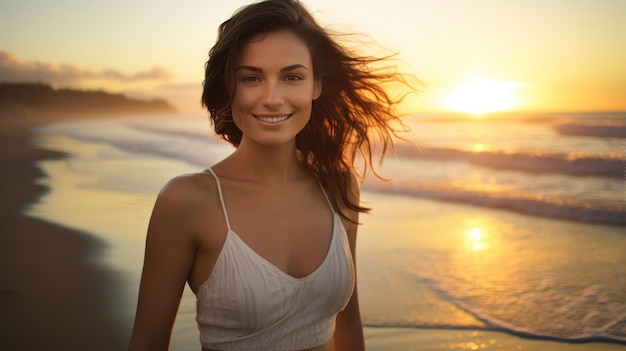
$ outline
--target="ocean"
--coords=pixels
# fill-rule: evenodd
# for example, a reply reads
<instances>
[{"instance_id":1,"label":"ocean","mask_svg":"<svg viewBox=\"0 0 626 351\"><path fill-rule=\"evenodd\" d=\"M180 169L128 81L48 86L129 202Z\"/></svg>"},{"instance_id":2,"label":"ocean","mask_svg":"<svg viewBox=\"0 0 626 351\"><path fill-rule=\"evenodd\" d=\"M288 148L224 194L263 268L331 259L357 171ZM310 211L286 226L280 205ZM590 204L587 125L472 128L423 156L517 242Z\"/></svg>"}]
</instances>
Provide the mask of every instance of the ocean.
<instances>
[{"instance_id":1,"label":"ocean","mask_svg":"<svg viewBox=\"0 0 626 351\"><path fill-rule=\"evenodd\" d=\"M362 189L363 200L373 209L372 214L362 215L358 238L359 293L363 320L369 331L379 328L491 331L534 339L544 339L570 343L597 341L626 346L626 112L606 113L515 113L472 116L457 114L424 114L405 118L412 131L399 140L395 154L386 158L379 171L386 181L368 175ZM124 297L118 313L130 325L134 314L146 229L152 205L161 187L175 175L202 170L227 156L234 148L213 136L207 116L147 116L106 119L86 119L82 121L60 122L39 128L36 142L39 147L66 152L68 157L38 163L47 176L39 181L52 190L25 210L26 214L90 233L108 244L103 256L94 259L124 275ZM173 350L198 349L194 295L186 288L173 334ZM498 346L485 342L482 349Z\"/></svg>"}]
</instances>

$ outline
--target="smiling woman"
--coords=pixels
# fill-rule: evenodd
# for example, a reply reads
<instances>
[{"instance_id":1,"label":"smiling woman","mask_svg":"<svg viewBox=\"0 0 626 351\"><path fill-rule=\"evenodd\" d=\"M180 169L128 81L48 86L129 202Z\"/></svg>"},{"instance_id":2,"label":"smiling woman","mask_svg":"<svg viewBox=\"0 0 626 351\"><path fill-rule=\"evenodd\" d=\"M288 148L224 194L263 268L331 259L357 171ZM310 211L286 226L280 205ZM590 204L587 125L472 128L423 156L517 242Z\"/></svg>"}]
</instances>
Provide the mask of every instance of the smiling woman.
<instances>
[{"instance_id":1,"label":"smiling woman","mask_svg":"<svg viewBox=\"0 0 626 351\"><path fill-rule=\"evenodd\" d=\"M452 110L479 115L485 113L507 110L515 107L517 100L513 91L514 83L500 82L484 79L476 79L468 82L450 92L445 101L445 106Z\"/></svg>"},{"instance_id":2,"label":"smiling woman","mask_svg":"<svg viewBox=\"0 0 626 351\"><path fill-rule=\"evenodd\" d=\"M359 200L359 174L368 169L358 169L354 162L359 155L364 156L361 165L371 168L373 155L382 157L392 147L397 125L403 126L396 109L398 102L382 87L389 83L405 83L405 78L394 70L382 73L372 66L386 60L363 56L339 45L298 0L266 0L240 9L219 27L217 43L211 49L205 67L202 102L207 109L216 134L237 148L229 155L206 170L173 178L158 195L148 228L144 265L130 350L166 350L185 283L196 295L196 318L202 350L299 350L316 351L365 350L356 283L355 249L359 214L368 211ZM375 152L371 135L376 136L383 152Z\"/></svg>"},{"instance_id":3,"label":"smiling woman","mask_svg":"<svg viewBox=\"0 0 626 351\"><path fill-rule=\"evenodd\" d=\"M236 79L234 99L231 109L233 122L243 132L240 148L246 148L249 142L269 143L275 144L289 140L295 143L295 136L309 123L312 102L318 98L321 93L321 78L314 77L312 62L307 44L291 31L283 30L274 33L261 35L255 38L242 49L235 75Z\"/></svg>"}]
</instances>

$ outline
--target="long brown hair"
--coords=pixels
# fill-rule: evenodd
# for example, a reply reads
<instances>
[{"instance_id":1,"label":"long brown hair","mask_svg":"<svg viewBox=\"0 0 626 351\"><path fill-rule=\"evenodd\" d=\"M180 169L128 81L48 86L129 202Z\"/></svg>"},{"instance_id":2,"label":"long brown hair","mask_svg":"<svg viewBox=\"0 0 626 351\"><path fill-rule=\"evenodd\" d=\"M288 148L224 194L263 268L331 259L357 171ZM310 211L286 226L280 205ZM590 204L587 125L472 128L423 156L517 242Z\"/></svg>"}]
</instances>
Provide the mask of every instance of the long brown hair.
<instances>
[{"instance_id":1,"label":"long brown hair","mask_svg":"<svg viewBox=\"0 0 626 351\"><path fill-rule=\"evenodd\" d=\"M355 169L354 161L360 155L364 159L363 169L358 173L364 176L368 169L372 169L372 159L375 152L376 143L380 143L380 161L393 143L398 127L403 127L395 108L402 98L393 99L384 88L385 83L399 82L410 88L403 76L392 70L377 68L372 66L390 57L377 58L359 55L344 48L323 28L315 20L306 8L296 0L268 0L241 8L231 18L220 25L217 42L209 52L209 59L205 65L205 79L203 85L202 103L208 110L216 133L236 147L241 143L242 133L232 121L231 105L234 97L235 82L234 74L238 56L242 49L251 39L260 34L289 29L307 43L312 57L314 75L322 79L322 95L313 102L310 121L296 137L297 152L303 164L315 174L326 189L336 209L341 211L341 203L352 210L366 213L369 209L351 201L349 191Z\"/></svg>"}]
</instances>

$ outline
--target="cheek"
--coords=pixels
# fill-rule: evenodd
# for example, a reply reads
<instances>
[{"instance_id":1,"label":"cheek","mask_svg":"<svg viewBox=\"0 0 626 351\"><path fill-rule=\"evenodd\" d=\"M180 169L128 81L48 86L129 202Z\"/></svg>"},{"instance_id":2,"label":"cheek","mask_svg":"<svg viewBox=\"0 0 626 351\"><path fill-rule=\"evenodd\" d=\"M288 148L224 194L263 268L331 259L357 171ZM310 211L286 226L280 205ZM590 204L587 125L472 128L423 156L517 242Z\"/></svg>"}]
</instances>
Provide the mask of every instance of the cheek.
<instances>
[{"instance_id":1,"label":"cheek","mask_svg":"<svg viewBox=\"0 0 626 351\"><path fill-rule=\"evenodd\" d=\"M242 125L241 125L243 117L242 117L245 113L246 109L245 98L240 92L235 92L235 96L231 105L231 113L234 124L241 130Z\"/></svg>"},{"instance_id":2,"label":"cheek","mask_svg":"<svg viewBox=\"0 0 626 351\"><path fill-rule=\"evenodd\" d=\"M290 99L293 103L298 105L298 107L303 108L310 108L312 104L313 100L313 94L311 90L307 89L302 89L300 90L294 91L292 95L291 94Z\"/></svg>"},{"instance_id":3,"label":"cheek","mask_svg":"<svg viewBox=\"0 0 626 351\"><path fill-rule=\"evenodd\" d=\"M252 104L252 98L250 92L244 89L235 90L233 101L231 105L231 109L233 113L233 117L235 117L235 114L240 114L244 111L249 109Z\"/></svg>"},{"instance_id":4,"label":"cheek","mask_svg":"<svg viewBox=\"0 0 626 351\"><path fill-rule=\"evenodd\" d=\"M246 95L244 90L240 89L235 89L234 92L233 102L232 103L231 108L235 109L240 107L245 104L246 99Z\"/></svg>"}]
</instances>

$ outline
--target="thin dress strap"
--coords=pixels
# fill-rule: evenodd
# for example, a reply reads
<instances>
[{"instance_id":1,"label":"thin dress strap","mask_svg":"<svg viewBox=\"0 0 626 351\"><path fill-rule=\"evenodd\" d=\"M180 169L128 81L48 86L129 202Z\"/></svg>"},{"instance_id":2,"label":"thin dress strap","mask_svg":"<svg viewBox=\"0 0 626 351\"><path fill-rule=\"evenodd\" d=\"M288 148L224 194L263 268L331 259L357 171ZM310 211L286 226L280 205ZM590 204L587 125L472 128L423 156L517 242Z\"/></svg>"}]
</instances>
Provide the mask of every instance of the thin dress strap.
<instances>
[{"instance_id":1,"label":"thin dress strap","mask_svg":"<svg viewBox=\"0 0 626 351\"><path fill-rule=\"evenodd\" d=\"M228 230L231 231L231 228L229 219L226 208L222 190L221 183L218 176L216 174L210 166L208 169L215 179L216 180L218 192L225 219Z\"/></svg>"},{"instance_id":2,"label":"thin dress strap","mask_svg":"<svg viewBox=\"0 0 626 351\"><path fill-rule=\"evenodd\" d=\"M322 191L330 208L333 213L335 213L334 207L333 207L327 194L322 184L318 180L318 184L319 184Z\"/></svg>"}]
</instances>

